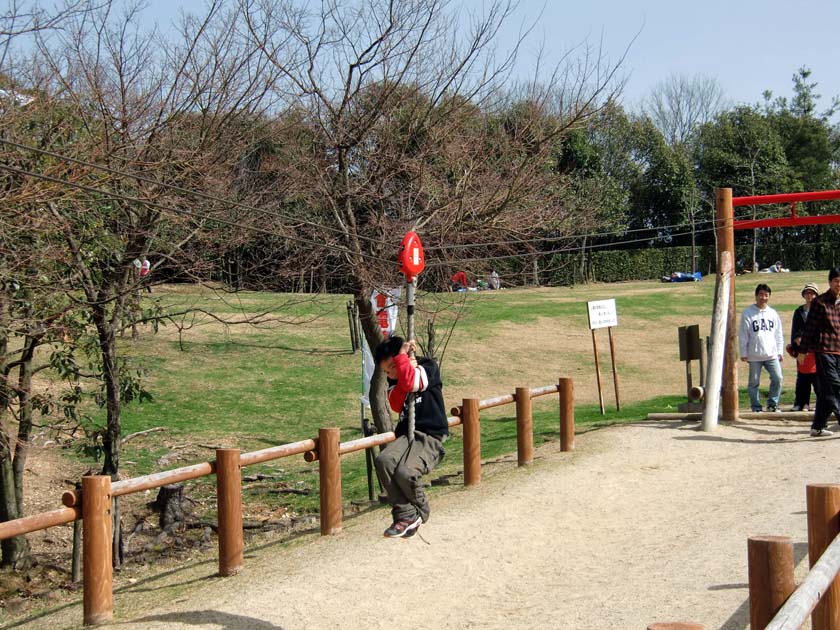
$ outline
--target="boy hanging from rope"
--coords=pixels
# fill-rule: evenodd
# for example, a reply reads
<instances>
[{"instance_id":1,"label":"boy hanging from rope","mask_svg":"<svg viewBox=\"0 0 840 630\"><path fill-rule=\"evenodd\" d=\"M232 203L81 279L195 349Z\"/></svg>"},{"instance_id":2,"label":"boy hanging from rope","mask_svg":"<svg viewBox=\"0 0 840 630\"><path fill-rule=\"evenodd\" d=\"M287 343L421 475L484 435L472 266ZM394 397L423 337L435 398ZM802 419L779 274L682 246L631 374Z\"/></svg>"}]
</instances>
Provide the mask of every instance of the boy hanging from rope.
<instances>
[{"instance_id":1,"label":"boy hanging from rope","mask_svg":"<svg viewBox=\"0 0 840 630\"><path fill-rule=\"evenodd\" d=\"M420 525L428 520L430 512L429 504L420 478L427 474L444 458L443 442L448 435L448 424L442 393L442 384L438 367L434 360L426 357L410 358L408 352L416 350L416 343L394 336L379 344L374 350L374 360L388 376L388 398L391 408L400 415L395 432L397 439L386 447L375 460L377 473L392 508L393 524L385 530L384 535L389 538L411 537L416 533ZM415 392L415 431L412 441L408 435L408 404L410 392Z\"/></svg>"}]
</instances>

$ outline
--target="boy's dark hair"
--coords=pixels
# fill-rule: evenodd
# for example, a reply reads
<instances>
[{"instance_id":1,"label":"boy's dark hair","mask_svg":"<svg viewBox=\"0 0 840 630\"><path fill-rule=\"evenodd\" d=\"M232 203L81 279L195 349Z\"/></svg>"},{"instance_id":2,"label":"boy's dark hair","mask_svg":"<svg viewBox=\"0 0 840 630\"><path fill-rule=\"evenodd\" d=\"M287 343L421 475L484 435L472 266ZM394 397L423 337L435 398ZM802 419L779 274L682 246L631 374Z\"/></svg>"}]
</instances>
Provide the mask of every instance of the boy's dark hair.
<instances>
[{"instance_id":1,"label":"boy's dark hair","mask_svg":"<svg viewBox=\"0 0 840 630\"><path fill-rule=\"evenodd\" d=\"M393 358L399 354L405 342L400 336L392 336L379 344L375 347L373 354L374 361L377 365L387 358Z\"/></svg>"},{"instance_id":2,"label":"boy's dark hair","mask_svg":"<svg viewBox=\"0 0 840 630\"><path fill-rule=\"evenodd\" d=\"M829 275L828 276L829 282L840 275L840 267L834 267L829 271Z\"/></svg>"},{"instance_id":3,"label":"boy's dark hair","mask_svg":"<svg viewBox=\"0 0 840 630\"><path fill-rule=\"evenodd\" d=\"M755 293L756 296L759 292L764 291L768 293L768 294L772 294L772 290L771 289L768 285L764 283L761 283L756 286Z\"/></svg>"}]
</instances>

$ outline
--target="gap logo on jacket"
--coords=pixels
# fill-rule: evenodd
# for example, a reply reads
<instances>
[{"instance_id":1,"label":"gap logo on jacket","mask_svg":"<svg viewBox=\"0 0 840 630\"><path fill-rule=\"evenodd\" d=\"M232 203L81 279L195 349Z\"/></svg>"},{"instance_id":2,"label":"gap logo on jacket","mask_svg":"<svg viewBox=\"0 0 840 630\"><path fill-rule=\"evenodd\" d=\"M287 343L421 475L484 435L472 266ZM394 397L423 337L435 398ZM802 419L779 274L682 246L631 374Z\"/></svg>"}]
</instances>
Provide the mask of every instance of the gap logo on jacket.
<instances>
[{"instance_id":1,"label":"gap logo on jacket","mask_svg":"<svg viewBox=\"0 0 840 630\"><path fill-rule=\"evenodd\" d=\"M783 327L779 315L775 310L767 305L763 310L754 304L743 310L739 332L739 345L740 357L746 357L748 361L764 361L777 358L783 353L784 345Z\"/></svg>"}]
</instances>

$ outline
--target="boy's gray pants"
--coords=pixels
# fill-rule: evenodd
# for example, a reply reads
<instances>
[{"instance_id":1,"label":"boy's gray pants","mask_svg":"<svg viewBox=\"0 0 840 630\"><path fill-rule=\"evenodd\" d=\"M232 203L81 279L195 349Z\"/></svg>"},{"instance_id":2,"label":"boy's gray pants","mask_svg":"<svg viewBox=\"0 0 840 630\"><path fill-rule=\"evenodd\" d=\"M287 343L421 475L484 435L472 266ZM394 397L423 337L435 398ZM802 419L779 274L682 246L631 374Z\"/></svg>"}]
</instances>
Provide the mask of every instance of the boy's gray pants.
<instances>
[{"instance_id":1,"label":"boy's gray pants","mask_svg":"<svg viewBox=\"0 0 840 630\"><path fill-rule=\"evenodd\" d=\"M407 436L401 436L391 443L376 457L375 464L379 479L387 494L388 500L391 505L394 520L413 519L419 514L424 522L428 520L430 512L428 500L420 478L431 471L442 459L445 453L441 439L416 431L414 441L410 446Z\"/></svg>"}]
</instances>

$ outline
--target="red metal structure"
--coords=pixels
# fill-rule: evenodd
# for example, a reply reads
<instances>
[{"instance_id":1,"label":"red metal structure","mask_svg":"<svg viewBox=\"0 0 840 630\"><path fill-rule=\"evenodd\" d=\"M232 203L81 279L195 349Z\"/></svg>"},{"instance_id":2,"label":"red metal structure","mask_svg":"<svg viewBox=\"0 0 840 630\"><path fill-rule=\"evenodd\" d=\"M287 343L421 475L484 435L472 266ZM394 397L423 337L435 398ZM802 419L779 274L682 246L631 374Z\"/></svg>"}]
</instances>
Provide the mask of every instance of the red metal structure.
<instances>
[{"instance_id":1,"label":"red metal structure","mask_svg":"<svg viewBox=\"0 0 840 630\"><path fill-rule=\"evenodd\" d=\"M840 223L840 215L797 216L797 203L840 199L840 190L827 190L823 191L737 197L732 197L732 206L737 207L753 205L782 204L790 203L791 207L791 215L788 217L751 220L733 220L733 230L779 227L789 227Z\"/></svg>"},{"instance_id":2,"label":"red metal structure","mask_svg":"<svg viewBox=\"0 0 840 630\"><path fill-rule=\"evenodd\" d=\"M715 189L715 219L719 252L730 252L731 260L735 260L734 230L741 230L775 227L776 228L828 224L840 224L840 215L798 216L796 210L797 203L840 199L840 190L832 190L782 194L733 197L731 188ZM735 280L733 267L727 318L726 347L724 359L722 395L722 420L729 423L738 419L738 409L737 368L738 364L735 293ZM734 207L766 204L791 204L791 213L789 217L762 219L734 219Z\"/></svg>"}]
</instances>

